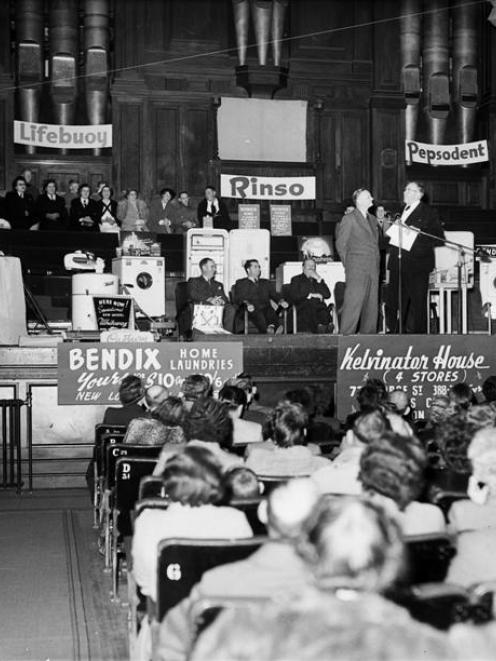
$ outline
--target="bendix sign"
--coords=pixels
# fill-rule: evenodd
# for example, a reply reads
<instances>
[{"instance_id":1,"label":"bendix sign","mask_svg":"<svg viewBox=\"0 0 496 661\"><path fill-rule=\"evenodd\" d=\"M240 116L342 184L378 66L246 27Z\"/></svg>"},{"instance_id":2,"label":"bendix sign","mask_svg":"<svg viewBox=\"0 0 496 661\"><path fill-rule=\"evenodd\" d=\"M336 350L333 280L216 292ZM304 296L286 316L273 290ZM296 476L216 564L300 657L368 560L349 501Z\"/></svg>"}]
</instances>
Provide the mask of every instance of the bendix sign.
<instances>
[{"instance_id":1,"label":"bendix sign","mask_svg":"<svg viewBox=\"0 0 496 661\"><path fill-rule=\"evenodd\" d=\"M229 174L221 174L221 196L227 198L259 200L315 200L315 176L287 177L263 177Z\"/></svg>"},{"instance_id":2,"label":"bendix sign","mask_svg":"<svg viewBox=\"0 0 496 661\"><path fill-rule=\"evenodd\" d=\"M121 379L130 373L141 377L145 386L162 385L173 394L180 392L184 378L191 374L204 374L211 380L214 389L219 389L225 380L238 374L243 371L242 342L237 342L199 343L178 344L166 343L137 345L136 343L114 344L109 345L104 343L79 345L63 344L58 347L58 404L119 404L118 390Z\"/></svg>"}]
</instances>

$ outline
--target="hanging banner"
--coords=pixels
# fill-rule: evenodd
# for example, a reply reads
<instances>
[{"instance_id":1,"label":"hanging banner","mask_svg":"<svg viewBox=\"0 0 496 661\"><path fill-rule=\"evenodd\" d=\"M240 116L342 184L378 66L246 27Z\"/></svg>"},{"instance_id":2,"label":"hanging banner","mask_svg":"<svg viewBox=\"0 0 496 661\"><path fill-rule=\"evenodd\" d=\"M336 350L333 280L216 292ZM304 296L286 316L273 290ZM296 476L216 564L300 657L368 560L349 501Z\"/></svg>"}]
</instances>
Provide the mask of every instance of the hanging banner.
<instances>
[{"instance_id":1,"label":"hanging banner","mask_svg":"<svg viewBox=\"0 0 496 661\"><path fill-rule=\"evenodd\" d=\"M407 162L411 162L439 166L454 166L467 165L481 162L485 162L489 160L489 156L487 140L483 140L463 144L447 145L434 145L408 140L405 143L405 158Z\"/></svg>"},{"instance_id":2,"label":"hanging banner","mask_svg":"<svg viewBox=\"0 0 496 661\"><path fill-rule=\"evenodd\" d=\"M316 196L315 191L315 176L289 177L260 177L254 176L221 174L221 196L227 198L262 200L314 200Z\"/></svg>"},{"instance_id":3,"label":"hanging banner","mask_svg":"<svg viewBox=\"0 0 496 661\"><path fill-rule=\"evenodd\" d=\"M446 396L453 385L463 382L470 386L476 394L482 391L482 384L487 377L496 373L496 338L492 336L454 335L427 335L365 336L340 336L338 346L337 393L337 417L343 420L347 414L355 410L357 393L368 379L377 378L384 382L388 391L400 388L406 391L413 406L415 419L425 420L433 397L440 395Z\"/></svg>"},{"instance_id":4,"label":"hanging banner","mask_svg":"<svg viewBox=\"0 0 496 661\"><path fill-rule=\"evenodd\" d=\"M112 124L92 125L64 125L44 124L15 120L14 125L14 143L39 147L73 149L104 148L112 147Z\"/></svg>"},{"instance_id":5,"label":"hanging banner","mask_svg":"<svg viewBox=\"0 0 496 661\"><path fill-rule=\"evenodd\" d=\"M145 388L155 384L166 386L172 395L180 392L184 378L191 374L202 374L207 376L216 390L220 389L225 380L238 374L243 371L243 346L241 342L211 342L175 343L164 342L143 345L132 343L115 343L111 345L103 343L60 344L57 351L58 387L58 404L117 404L119 384L125 375L134 374L142 378Z\"/></svg>"}]
</instances>

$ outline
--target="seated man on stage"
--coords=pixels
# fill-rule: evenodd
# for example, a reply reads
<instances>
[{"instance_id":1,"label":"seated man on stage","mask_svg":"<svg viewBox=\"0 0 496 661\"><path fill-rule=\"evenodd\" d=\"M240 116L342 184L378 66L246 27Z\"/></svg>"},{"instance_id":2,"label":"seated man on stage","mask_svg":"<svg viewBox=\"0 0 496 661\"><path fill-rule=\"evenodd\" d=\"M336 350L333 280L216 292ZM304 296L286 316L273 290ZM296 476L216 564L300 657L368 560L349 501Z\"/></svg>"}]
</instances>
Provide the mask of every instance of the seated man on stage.
<instances>
[{"instance_id":1,"label":"seated man on stage","mask_svg":"<svg viewBox=\"0 0 496 661\"><path fill-rule=\"evenodd\" d=\"M263 334L280 334L284 329L279 323L279 318L271 303L271 300L283 308L287 308L288 304L275 290L268 279L260 278L261 270L260 263L255 259L249 259L243 264L248 277L236 280L233 293L235 305L246 306L249 318L254 324L259 332Z\"/></svg>"},{"instance_id":2,"label":"seated man on stage","mask_svg":"<svg viewBox=\"0 0 496 661\"><path fill-rule=\"evenodd\" d=\"M306 258L302 265L303 273L292 278L290 284L290 299L296 305L298 330L316 333L325 333L332 332L331 315L328 307L325 302L331 295L329 288L322 278L316 271L316 262L312 259Z\"/></svg>"},{"instance_id":3,"label":"seated man on stage","mask_svg":"<svg viewBox=\"0 0 496 661\"><path fill-rule=\"evenodd\" d=\"M201 276L188 279L188 300L192 305L197 304L223 306L223 328L231 333L233 330L235 310L234 306L230 304L229 300L225 293L223 285L221 282L215 280L216 270L216 263L210 258L207 257L200 260L199 265L201 272ZM192 311L189 307L186 314L189 314L190 322L187 327L191 329L192 323L191 315Z\"/></svg>"}]
</instances>

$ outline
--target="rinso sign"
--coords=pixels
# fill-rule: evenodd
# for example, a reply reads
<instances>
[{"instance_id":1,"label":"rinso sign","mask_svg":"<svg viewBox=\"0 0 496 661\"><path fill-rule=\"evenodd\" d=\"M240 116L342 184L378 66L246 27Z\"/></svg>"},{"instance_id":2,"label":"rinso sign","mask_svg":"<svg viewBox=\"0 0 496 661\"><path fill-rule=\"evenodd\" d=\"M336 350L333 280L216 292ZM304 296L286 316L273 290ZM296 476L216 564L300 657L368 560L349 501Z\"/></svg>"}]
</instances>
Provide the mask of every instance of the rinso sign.
<instances>
[{"instance_id":1,"label":"rinso sign","mask_svg":"<svg viewBox=\"0 0 496 661\"><path fill-rule=\"evenodd\" d=\"M261 200L312 200L316 198L315 187L315 176L291 177L263 177L221 174L221 196L227 198Z\"/></svg>"}]
</instances>

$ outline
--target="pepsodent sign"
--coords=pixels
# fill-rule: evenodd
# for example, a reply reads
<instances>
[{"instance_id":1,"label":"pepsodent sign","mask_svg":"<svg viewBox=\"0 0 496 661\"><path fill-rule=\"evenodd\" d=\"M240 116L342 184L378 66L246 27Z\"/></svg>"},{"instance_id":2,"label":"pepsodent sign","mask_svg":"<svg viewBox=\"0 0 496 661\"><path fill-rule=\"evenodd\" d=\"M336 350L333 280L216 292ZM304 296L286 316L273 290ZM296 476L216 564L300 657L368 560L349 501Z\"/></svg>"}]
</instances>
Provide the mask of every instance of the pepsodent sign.
<instances>
[{"instance_id":1,"label":"pepsodent sign","mask_svg":"<svg viewBox=\"0 0 496 661\"><path fill-rule=\"evenodd\" d=\"M489 159L487 140L482 140L475 142L452 145L435 145L406 140L405 143L405 157L408 162L412 162L438 166L459 166L488 161Z\"/></svg>"}]
</instances>

